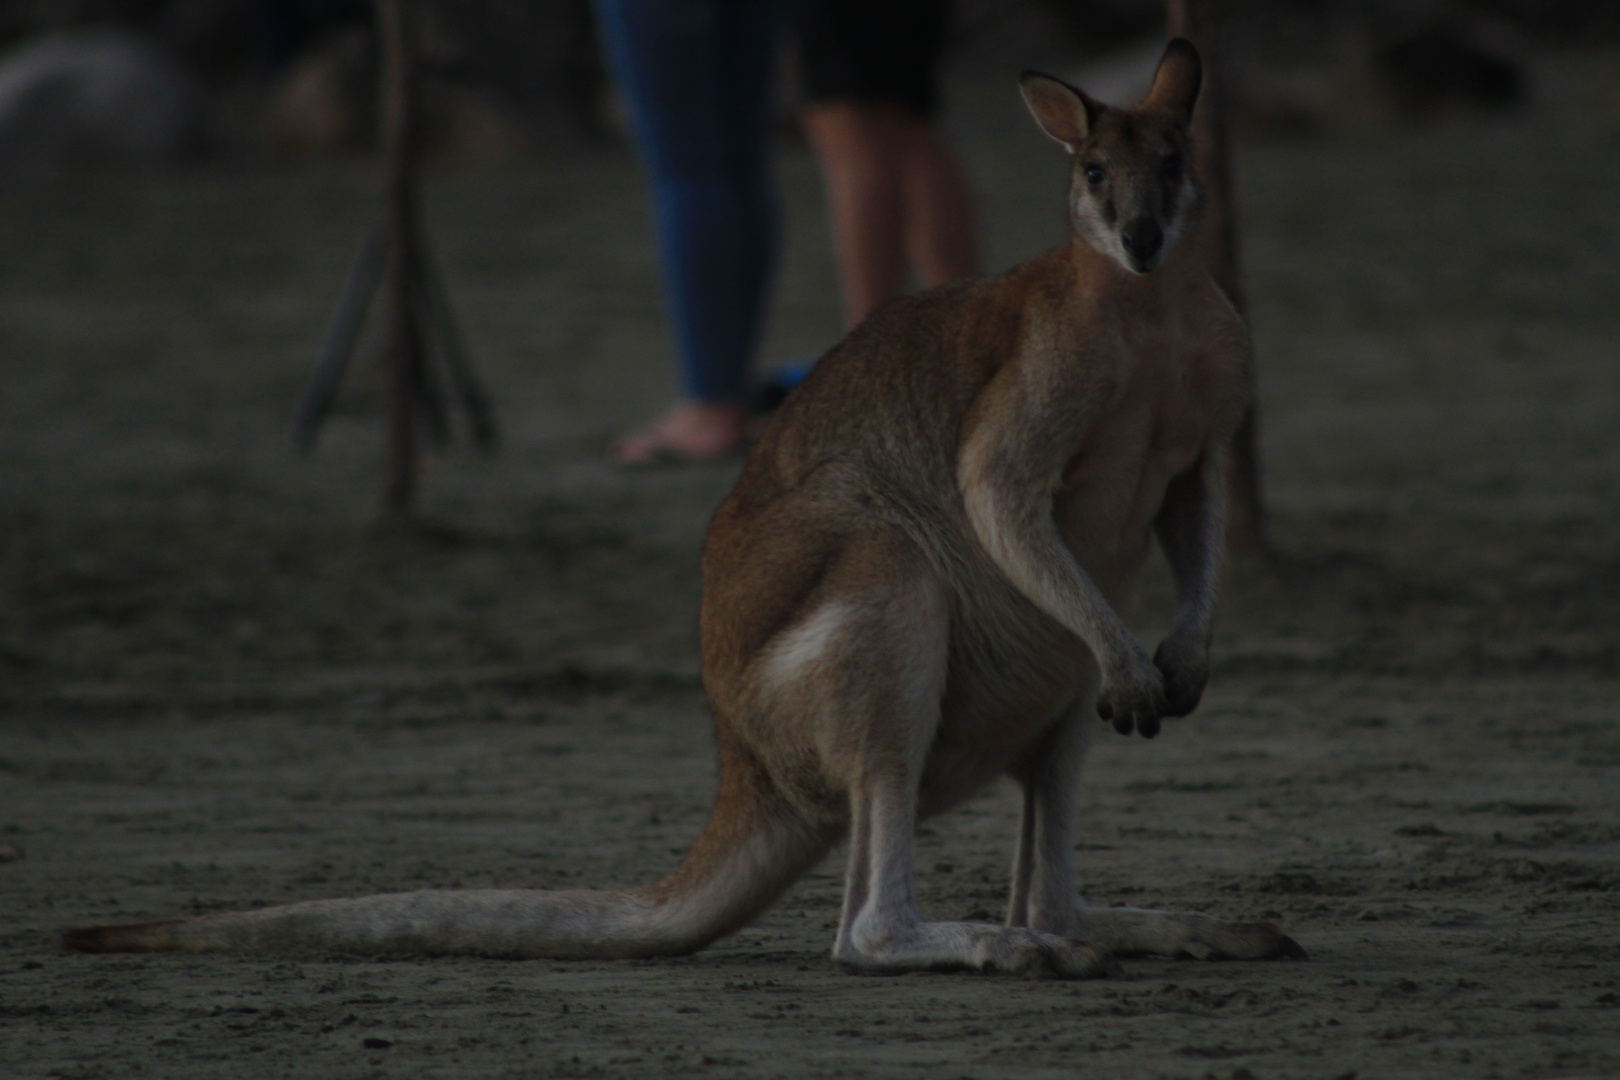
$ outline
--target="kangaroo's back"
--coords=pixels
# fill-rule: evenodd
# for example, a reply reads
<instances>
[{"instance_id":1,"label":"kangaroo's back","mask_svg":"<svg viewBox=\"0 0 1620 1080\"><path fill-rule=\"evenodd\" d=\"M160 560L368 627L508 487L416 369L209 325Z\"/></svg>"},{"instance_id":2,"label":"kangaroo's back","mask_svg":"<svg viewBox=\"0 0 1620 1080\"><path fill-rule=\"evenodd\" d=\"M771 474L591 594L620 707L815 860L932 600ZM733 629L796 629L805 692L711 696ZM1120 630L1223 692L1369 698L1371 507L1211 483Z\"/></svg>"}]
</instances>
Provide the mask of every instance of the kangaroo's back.
<instances>
[{"instance_id":1,"label":"kangaroo's back","mask_svg":"<svg viewBox=\"0 0 1620 1080\"><path fill-rule=\"evenodd\" d=\"M704 552L703 653L705 683L715 707L720 774L714 813L681 866L660 882L622 890L440 890L305 903L189 919L68 931L63 947L86 950L347 951L572 958L668 955L693 950L749 921L847 833L848 874L834 957L854 967L894 971L944 967L1081 976L1114 970L1107 951L1245 957L1298 954L1298 947L1268 924L1230 924L1196 914L1088 908L1075 892L1071 867L1077 775L1100 714L1123 733L1156 734L1161 717L1189 713L1203 688L1221 528L1221 400L1243 340L1210 330L1221 317L1181 239L1196 219L1197 186L1181 165L1200 66L1196 51L1179 40L1168 48L1151 93L1138 110L1109 110L1053 78L1025 75L1024 97L1043 128L1072 154L1071 242L994 279L953 285L883 308L828 355L788 401L715 516ZM945 809L1004 772L1015 776L1026 797L1006 924L924 921L915 902L911 845L917 815ZM1152 531L1170 556L1181 598L1175 627L1151 659L1111 606L1111 574L1121 579Z\"/></svg>"},{"instance_id":2,"label":"kangaroo's back","mask_svg":"<svg viewBox=\"0 0 1620 1080\"><path fill-rule=\"evenodd\" d=\"M1065 302L1062 286L1073 274L1069 249L1056 248L993 278L956 282L892 301L875 311L819 361L786 402L752 452L735 487L718 509L705 542L702 630L707 683L717 701L735 697L731 683L820 583L826 564L857 533L886 529L911 536L924 548L937 548L940 536L960 535L965 527L955 469L965 421L984 386L1012 359L1027 323L1044 324Z\"/></svg>"}]
</instances>

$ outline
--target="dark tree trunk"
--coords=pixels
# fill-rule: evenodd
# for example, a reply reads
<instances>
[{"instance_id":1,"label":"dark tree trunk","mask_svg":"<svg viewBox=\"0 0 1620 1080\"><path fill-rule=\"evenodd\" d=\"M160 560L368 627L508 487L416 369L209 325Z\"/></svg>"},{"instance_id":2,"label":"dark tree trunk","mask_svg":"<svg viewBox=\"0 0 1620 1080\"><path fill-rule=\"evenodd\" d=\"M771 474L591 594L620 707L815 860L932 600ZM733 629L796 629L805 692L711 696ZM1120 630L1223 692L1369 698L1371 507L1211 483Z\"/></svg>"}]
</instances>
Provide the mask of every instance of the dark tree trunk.
<instances>
[{"instance_id":1,"label":"dark tree trunk","mask_svg":"<svg viewBox=\"0 0 1620 1080\"><path fill-rule=\"evenodd\" d=\"M384 56L382 79L383 144L386 157L385 226L390 238L386 284L389 312L387 362L388 368L388 434L383 513L387 519L407 519L414 510L419 464L416 423L425 373L421 327L416 305L418 202L418 93L411 0L378 0L377 9Z\"/></svg>"},{"instance_id":2,"label":"dark tree trunk","mask_svg":"<svg viewBox=\"0 0 1620 1080\"><path fill-rule=\"evenodd\" d=\"M1169 0L1168 27L1171 35L1185 37L1196 45L1204 61L1203 87L1193 121L1196 165L1207 192L1206 225L1212 274L1240 312L1247 316L1246 294L1243 288L1227 134L1220 43L1220 0ZM1230 506L1227 534L1228 548L1237 553L1266 547L1266 525L1258 442L1258 405L1252 402L1233 438L1230 483Z\"/></svg>"}]
</instances>

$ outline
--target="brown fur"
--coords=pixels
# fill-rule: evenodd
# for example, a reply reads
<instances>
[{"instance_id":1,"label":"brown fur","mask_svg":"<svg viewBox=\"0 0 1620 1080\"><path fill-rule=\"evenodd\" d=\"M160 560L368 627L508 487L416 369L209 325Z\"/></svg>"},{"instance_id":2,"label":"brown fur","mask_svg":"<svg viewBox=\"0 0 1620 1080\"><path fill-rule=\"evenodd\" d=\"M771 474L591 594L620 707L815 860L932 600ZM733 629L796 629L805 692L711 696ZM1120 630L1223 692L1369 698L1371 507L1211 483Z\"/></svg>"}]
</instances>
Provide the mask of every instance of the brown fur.
<instances>
[{"instance_id":1,"label":"brown fur","mask_svg":"<svg viewBox=\"0 0 1620 1080\"><path fill-rule=\"evenodd\" d=\"M1071 865L1078 776L1099 715L1151 738L1163 717L1191 712L1203 689L1222 525L1221 454L1246 405L1246 338L1241 322L1197 256L1197 188L1187 169L1187 124L1199 83L1197 53L1175 41L1142 108L1111 111L1047 76L1025 75L1024 92L1037 121L1074 156L1073 240L994 279L953 285L883 307L824 359L783 408L714 519L704 552L702 624L704 679L715 708L722 780L713 818L683 865L665 881L623 892L428 892L315 903L134 928L71 932L65 948L327 948L575 957L650 955L693 950L749 920L844 835L850 838L849 871L835 957L855 967L892 970L956 966L1077 976L1113 971L1112 953L1253 957L1303 954L1269 924L1228 924L1200 914L1088 908L1075 891ZM914 898L910 847L916 818L948 809L1004 773L1024 787L1025 807L1006 925L924 922ZM1182 599L1172 633L1151 658L1116 615L1157 534L1174 568Z\"/></svg>"}]
</instances>

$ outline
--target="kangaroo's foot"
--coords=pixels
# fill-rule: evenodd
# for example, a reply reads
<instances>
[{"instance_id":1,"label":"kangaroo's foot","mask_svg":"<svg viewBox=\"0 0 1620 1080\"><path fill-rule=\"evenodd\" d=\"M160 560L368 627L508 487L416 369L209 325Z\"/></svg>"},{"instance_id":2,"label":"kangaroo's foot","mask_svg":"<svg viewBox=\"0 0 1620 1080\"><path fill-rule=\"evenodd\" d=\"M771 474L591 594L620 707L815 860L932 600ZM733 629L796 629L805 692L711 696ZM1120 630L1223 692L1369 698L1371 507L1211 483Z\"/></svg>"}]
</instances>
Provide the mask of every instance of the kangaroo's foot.
<instances>
[{"instance_id":1,"label":"kangaroo's foot","mask_svg":"<svg viewBox=\"0 0 1620 1080\"><path fill-rule=\"evenodd\" d=\"M1101 908L1081 907L1076 914L1077 933L1119 955L1155 955L1209 960L1308 959L1305 949L1270 922L1230 922L1197 912L1172 912L1127 908Z\"/></svg>"},{"instance_id":2,"label":"kangaroo's foot","mask_svg":"<svg viewBox=\"0 0 1620 1080\"><path fill-rule=\"evenodd\" d=\"M1011 928L971 922L916 922L878 933L860 932L840 936L833 958L852 969L888 973L927 970L969 969L990 973L1029 975L1063 978L1083 978L1117 975L1120 968L1106 950L1094 942L1070 939L1023 928Z\"/></svg>"}]
</instances>

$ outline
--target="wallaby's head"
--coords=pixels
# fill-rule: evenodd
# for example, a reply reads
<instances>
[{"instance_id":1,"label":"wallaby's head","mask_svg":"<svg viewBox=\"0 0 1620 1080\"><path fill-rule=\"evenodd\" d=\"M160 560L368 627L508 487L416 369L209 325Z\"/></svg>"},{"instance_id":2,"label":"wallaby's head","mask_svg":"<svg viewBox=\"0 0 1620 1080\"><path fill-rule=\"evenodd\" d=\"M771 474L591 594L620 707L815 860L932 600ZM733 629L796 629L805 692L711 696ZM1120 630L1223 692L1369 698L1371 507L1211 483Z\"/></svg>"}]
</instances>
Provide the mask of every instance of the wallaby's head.
<instances>
[{"instance_id":1,"label":"wallaby's head","mask_svg":"<svg viewBox=\"0 0 1620 1080\"><path fill-rule=\"evenodd\" d=\"M1025 72L1019 83L1026 103L1045 133L1065 146L1074 159L1069 213L1078 237L1132 272L1146 274L1160 265L1173 247L1195 224L1202 194L1191 169L1189 125L1201 82L1202 64L1195 47L1180 37L1170 42L1160 62L1150 92L1135 109L1121 110L1104 105L1063 81L1037 72Z\"/></svg>"}]
</instances>

